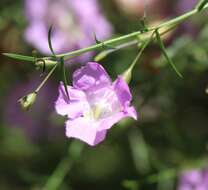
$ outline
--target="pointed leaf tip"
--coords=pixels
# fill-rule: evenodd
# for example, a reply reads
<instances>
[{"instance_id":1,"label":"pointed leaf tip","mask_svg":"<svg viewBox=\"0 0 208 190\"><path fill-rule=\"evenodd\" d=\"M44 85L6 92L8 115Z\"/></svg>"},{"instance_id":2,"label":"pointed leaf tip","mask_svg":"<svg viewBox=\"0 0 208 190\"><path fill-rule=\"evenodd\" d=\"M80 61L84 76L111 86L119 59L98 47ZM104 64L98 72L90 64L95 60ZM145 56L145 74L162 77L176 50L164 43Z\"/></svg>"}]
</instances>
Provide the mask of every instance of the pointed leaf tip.
<instances>
[{"instance_id":1,"label":"pointed leaf tip","mask_svg":"<svg viewBox=\"0 0 208 190\"><path fill-rule=\"evenodd\" d=\"M162 41L159 33L157 29L155 31L157 41L161 49L163 54L167 61L171 66L176 73L180 78L184 78L183 77L182 75L174 64L170 57L169 56L164 45L163 41Z\"/></svg>"},{"instance_id":2,"label":"pointed leaf tip","mask_svg":"<svg viewBox=\"0 0 208 190\"><path fill-rule=\"evenodd\" d=\"M7 53L2 53L3 55L13 59L24 61L34 62L35 60L35 58L30 56L21 55L21 54Z\"/></svg>"},{"instance_id":3,"label":"pointed leaf tip","mask_svg":"<svg viewBox=\"0 0 208 190\"><path fill-rule=\"evenodd\" d=\"M199 11L201 11L208 2L208 0L201 0L201 2L200 0L196 6L196 9Z\"/></svg>"},{"instance_id":4,"label":"pointed leaf tip","mask_svg":"<svg viewBox=\"0 0 208 190\"><path fill-rule=\"evenodd\" d=\"M54 57L56 57L56 55L53 48L51 39L52 33L52 25L51 25L48 32L48 43L50 50Z\"/></svg>"},{"instance_id":5,"label":"pointed leaf tip","mask_svg":"<svg viewBox=\"0 0 208 190\"><path fill-rule=\"evenodd\" d=\"M67 96L69 100L69 95L67 87L68 83L67 81L65 67L64 62L64 58L62 57L60 58L61 70L62 80L63 80L65 91L67 95Z\"/></svg>"}]
</instances>

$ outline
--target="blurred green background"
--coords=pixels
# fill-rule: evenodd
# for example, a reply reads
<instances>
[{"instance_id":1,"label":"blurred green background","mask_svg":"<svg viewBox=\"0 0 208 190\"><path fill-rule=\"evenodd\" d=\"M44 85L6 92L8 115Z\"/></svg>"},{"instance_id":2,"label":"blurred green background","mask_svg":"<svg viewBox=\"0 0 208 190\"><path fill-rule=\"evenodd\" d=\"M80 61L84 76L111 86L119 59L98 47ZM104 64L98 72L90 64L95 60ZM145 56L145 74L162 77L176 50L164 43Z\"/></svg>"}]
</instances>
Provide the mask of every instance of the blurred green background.
<instances>
[{"instance_id":1,"label":"blurred green background","mask_svg":"<svg viewBox=\"0 0 208 190\"><path fill-rule=\"evenodd\" d=\"M167 47L168 52L177 67L183 75L183 79L179 78L161 55L158 45L154 44L148 47L135 69L130 87L133 93L133 103L136 107L139 114L138 122L128 119L119 123L110 130L105 142L95 147L87 146L77 140L67 139L64 134L64 120L56 114L53 108L53 103L58 94L57 87L60 77L58 72L51 78L39 95L38 100L30 111L23 113L18 107L17 100L36 87L43 78L40 75L40 71L35 70L34 66L27 62L15 61L0 54L0 145L0 189L5 190L9 189L20 190L28 189L35 190L42 189L62 159L65 161L63 168L69 171L58 189L65 190L69 189L78 190L117 190L126 189L135 190L139 189L146 190L170 190L177 189L177 183L180 172L187 168L202 168L207 166L208 150L208 94L204 93L208 85L208 30L207 13L200 13L170 33L168 37L164 39ZM24 2L20 0L0 0L0 53L9 52L31 55L33 48L24 41L23 34L27 24L24 14ZM125 34L138 30L139 19L143 16L143 8L134 10L118 0L98 0L104 14L114 28L114 36ZM132 62L138 51L134 46L114 53L105 58L101 63L113 78L124 71ZM176 1L167 0L154 5L148 4L147 14L148 22L153 23L182 14L186 9L180 9L180 0ZM68 73L72 73L73 67L68 67Z\"/></svg>"}]
</instances>

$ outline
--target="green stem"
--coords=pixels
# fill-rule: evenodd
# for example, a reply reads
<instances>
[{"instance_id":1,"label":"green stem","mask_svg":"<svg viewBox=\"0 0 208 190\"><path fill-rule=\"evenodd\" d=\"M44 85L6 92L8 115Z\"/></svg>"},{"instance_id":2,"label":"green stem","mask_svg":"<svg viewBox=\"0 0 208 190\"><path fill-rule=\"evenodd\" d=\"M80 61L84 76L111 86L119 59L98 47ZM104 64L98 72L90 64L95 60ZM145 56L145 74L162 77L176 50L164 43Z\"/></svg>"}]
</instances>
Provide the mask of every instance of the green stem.
<instances>
[{"instance_id":1,"label":"green stem","mask_svg":"<svg viewBox=\"0 0 208 190\"><path fill-rule=\"evenodd\" d=\"M115 47L115 49L110 49L102 51L97 55L96 55L94 59L97 63L98 62L110 54L121 49L128 47L133 46L138 44L138 40L133 40L131 41L130 41L126 43L124 43Z\"/></svg>"},{"instance_id":2,"label":"green stem","mask_svg":"<svg viewBox=\"0 0 208 190\"><path fill-rule=\"evenodd\" d=\"M84 145L81 143L77 143L77 141L73 141L69 146L68 150L68 154L63 158L57 166L52 175L50 176L45 185L43 188L43 190L58 190L63 181L66 176L71 169L75 162L76 163L78 161L81 154L84 148Z\"/></svg>"},{"instance_id":3,"label":"green stem","mask_svg":"<svg viewBox=\"0 0 208 190\"><path fill-rule=\"evenodd\" d=\"M64 178L70 169L71 169L72 165L71 159L68 157L67 157L62 160L61 161L58 165L52 176L51 176L43 189L46 190L57 190L58 188L61 184Z\"/></svg>"},{"instance_id":4,"label":"green stem","mask_svg":"<svg viewBox=\"0 0 208 190\"><path fill-rule=\"evenodd\" d=\"M87 52L100 49L104 47L102 46L112 46L120 44L123 42L126 42L130 40L134 40L136 38L140 35L146 34L146 33L160 29L164 27L168 27L172 25L176 25L179 24L185 20L198 13L200 11L196 8L186 13L171 20L167 21L163 23L158 26L149 28L147 32L145 32L137 31L123 36L108 40L103 42L99 44L97 44L84 48L70 52L62 54L58 54L57 57L65 57L65 59L69 59L80 55ZM202 9L201 11L208 8L208 4L206 4Z\"/></svg>"},{"instance_id":5,"label":"green stem","mask_svg":"<svg viewBox=\"0 0 208 190\"><path fill-rule=\"evenodd\" d=\"M140 58L143 52L148 45L151 41L153 37L154 33L152 33L149 39L144 42L141 46L141 48L138 54L132 63L130 67L131 71L132 70Z\"/></svg>"},{"instance_id":6,"label":"green stem","mask_svg":"<svg viewBox=\"0 0 208 190\"><path fill-rule=\"evenodd\" d=\"M64 57L65 60L75 57L76 57L87 52L88 52L101 49L104 47L111 46L115 47L125 43L127 43L134 40L138 40L138 37L146 34L153 31L158 30L165 27L169 27L173 25L177 25L194 15L208 8L208 5L207 0L205 0L200 3L196 5L196 8L184 14L173 19L160 24L160 25L153 27L149 28L148 31L143 31L145 32L138 31L125 35L112 39L84 48L70 52L56 55L56 57ZM4 53L4 55L15 59L29 61L34 61L34 57L29 56L25 56L16 54L8 53ZM41 59L48 61L50 61L52 57L50 56L46 57L44 57Z\"/></svg>"},{"instance_id":7,"label":"green stem","mask_svg":"<svg viewBox=\"0 0 208 190\"><path fill-rule=\"evenodd\" d=\"M117 46L116 47L115 49L111 49L102 51L97 55L96 55L94 59L97 63L98 62L110 54L114 52L122 49L125 48L136 45L140 44L139 43L139 41L137 40L133 40L128 42L127 42ZM176 26L177 25L174 25L170 27L165 30L160 32L161 37L162 36L173 30ZM142 41L146 41L152 36L150 35L151 36L147 36L142 39Z\"/></svg>"},{"instance_id":8,"label":"green stem","mask_svg":"<svg viewBox=\"0 0 208 190\"><path fill-rule=\"evenodd\" d=\"M50 71L43 81L41 83L37 88L35 91L37 94L39 91L42 87L47 81L53 73L57 67L58 64L56 64Z\"/></svg>"},{"instance_id":9,"label":"green stem","mask_svg":"<svg viewBox=\"0 0 208 190\"><path fill-rule=\"evenodd\" d=\"M124 80L128 83L131 81L132 75L132 71L134 67L140 58L143 52L148 45L151 41L153 37L154 33L155 32L153 32L150 37L141 44L141 47L138 54L128 69L121 75Z\"/></svg>"}]
</instances>

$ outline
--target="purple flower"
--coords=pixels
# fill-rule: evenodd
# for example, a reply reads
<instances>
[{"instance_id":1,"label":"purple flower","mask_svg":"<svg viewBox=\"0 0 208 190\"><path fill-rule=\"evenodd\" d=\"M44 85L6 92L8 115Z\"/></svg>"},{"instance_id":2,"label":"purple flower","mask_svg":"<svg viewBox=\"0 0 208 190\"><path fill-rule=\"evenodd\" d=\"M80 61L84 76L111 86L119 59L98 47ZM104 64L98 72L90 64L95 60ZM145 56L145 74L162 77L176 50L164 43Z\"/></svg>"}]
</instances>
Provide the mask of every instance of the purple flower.
<instances>
[{"instance_id":1,"label":"purple flower","mask_svg":"<svg viewBox=\"0 0 208 190\"><path fill-rule=\"evenodd\" d=\"M179 185L178 190L207 190L208 188L208 169L203 169L201 170L194 170L186 171L182 174L180 179L179 181Z\"/></svg>"},{"instance_id":2,"label":"purple flower","mask_svg":"<svg viewBox=\"0 0 208 190\"><path fill-rule=\"evenodd\" d=\"M175 12L177 15L186 13L187 12L193 9L196 5L198 1L199 0L179 0L176 4L175 8ZM184 34L188 35L187 34L193 37L197 35L199 28L198 30L198 26L194 23L189 21L185 22L181 25L179 32L180 31L182 31L180 32Z\"/></svg>"},{"instance_id":3,"label":"purple flower","mask_svg":"<svg viewBox=\"0 0 208 190\"><path fill-rule=\"evenodd\" d=\"M66 137L72 137L77 138L93 146L103 141L104 140L108 129L110 129L112 126L123 118L127 117L131 117L137 120L137 115L135 110L133 106L129 106L132 98L128 85L120 76L113 83L108 75L102 66L94 62L90 62L73 73L73 86L68 86L69 99L67 96L63 84L60 84L59 89L59 95L57 100L55 104L55 108L58 114L65 115L69 118L66 122Z\"/></svg>"},{"instance_id":4,"label":"purple flower","mask_svg":"<svg viewBox=\"0 0 208 190\"><path fill-rule=\"evenodd\" d=\"M36 48L42 53L49 54L50 52L47 38L49 26L53 25L52 41L55 52L59 53L81 48L88 46L94 43L94 38L93 33L96 33L98 39L102 40L111 36L112 30L111 26L108 22L104 17L101 12L98 5L97 0L61 0L57 1L51 0L25 0L25 13L28 20L29 25L25 32L25 40ZM91 53L88 53L83 56L88 59L91 55Z\"/></svg>"},{"instance_id":5,"label":"purple flower","mask_svg":"<svg viewBox=\"0 0 208 190\"><path fill-rule=\"evenodd\" d=\"M180 13L181 14L191 10L194 8L198 1L199 0L188 0L190 1L184 0L180 0L176 5L176 6L178 13Z\"/></svg>"}]
</instances>

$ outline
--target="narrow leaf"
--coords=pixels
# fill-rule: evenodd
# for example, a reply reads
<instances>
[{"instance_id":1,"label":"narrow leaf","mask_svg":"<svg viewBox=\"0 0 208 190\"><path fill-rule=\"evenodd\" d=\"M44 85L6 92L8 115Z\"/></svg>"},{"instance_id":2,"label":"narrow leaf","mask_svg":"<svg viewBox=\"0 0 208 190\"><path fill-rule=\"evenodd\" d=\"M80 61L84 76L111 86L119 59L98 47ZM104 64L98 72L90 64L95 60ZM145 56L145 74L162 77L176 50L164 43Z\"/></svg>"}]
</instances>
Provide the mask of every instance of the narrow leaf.
<instances>
[{"instance_id":1,"label":"narrow leaf","mask_svg":"<svg viewBox=\"0 0 208 190\"><path fill-rule=\"evenodd\" d=\"M3 53L3 55L4 55L11 58L18 60L25 61L34 62L35 60L35 58L30 56L20 55L21 54L7 53Z\"/></svg>"},{"instance_id":2,"label":"narrow leaf","mask_svg":"<svg viewBox=\"0 0 208 190\"><path fill-rule=\"evenodd\" d=\"M51 40L52 30L52 25L51 25L48 32L48 42L50 50L52 53L55 58L56 56L56 55L53 49Z\"/></svg>"},{"instance_id":3,"label":"narrow leaf","mask_svg":"<svg viewBox=\"0 0 208 190\"><path fill-rule=\"evenodd\" d=\"M99 54L95 56L94 61L97 62L101 61L103 59L110 53L112 52L109 50L105 50L99 53ZM110 51L110 52L109 53L109 51Z\"/></svg>"},{"instance_id":4,"label":"narrow leaf","mask_svg":"<svg viewBox=\"0 0 208 190\"><path fill-rule=\"evenodd\" d=\"M203 0L199 1L199 2L196 6L196 8L199 10L197 11L201 11L208 2L208 0Z\"/></svg>"},{"instance_id":5,"label":"narrow leaf","mask_svg":"<svg viewBox=\"0 0 208 190\"><path fill-rule=\"evenodd\" d=\"M145 49L149 44L151 42L154 35L154 33L152 33L149 39L148 39L141 44L140 49L136 57L132 63L126 71L123 71L125 72L121 75L124 80L128 83L131 81L132 73L132 71L136 64L140 58L142 54Z\"/></svg>"},{"instance_id":6,"label":"narrow leaf","mask_svg":"<svg viewBox=\"0 0 208 190\"><path fill-rule=\"evenodd\" d=\"M173 62L169 57L167 53L164 45L162 39L161 41L160 35L158 31L159 30L155 30L156 38L161 49L163 54L167 61L172 67L175 71L178 76L182 78L183 78L182 74L180 73L176 67Z\"/></svg>"},{"instance_id":7,"label":"narrow leaf","mask_svg":"<svg viewBox=\"0 0 208 190\"><path fill-rule=\"evenodd\" d=\"M67 81L65 68L64 63L64 59L62 56L60 59L61 70L62 78L64 85L65 91L67 95L68 99L69 97L69 95L67 87L68 83Z\"/></svg>"},{"instance_id":8,"label":"narrow leaf","mask_svg":"<svg viewBox=\"0 0 208 190\"><path fill-rule=\"evenodd\" d=\"M94 32L94 37L96 44L98 44L102 43L102 42L98 40L96 34Z\"/></svg>"}]
</instances>

